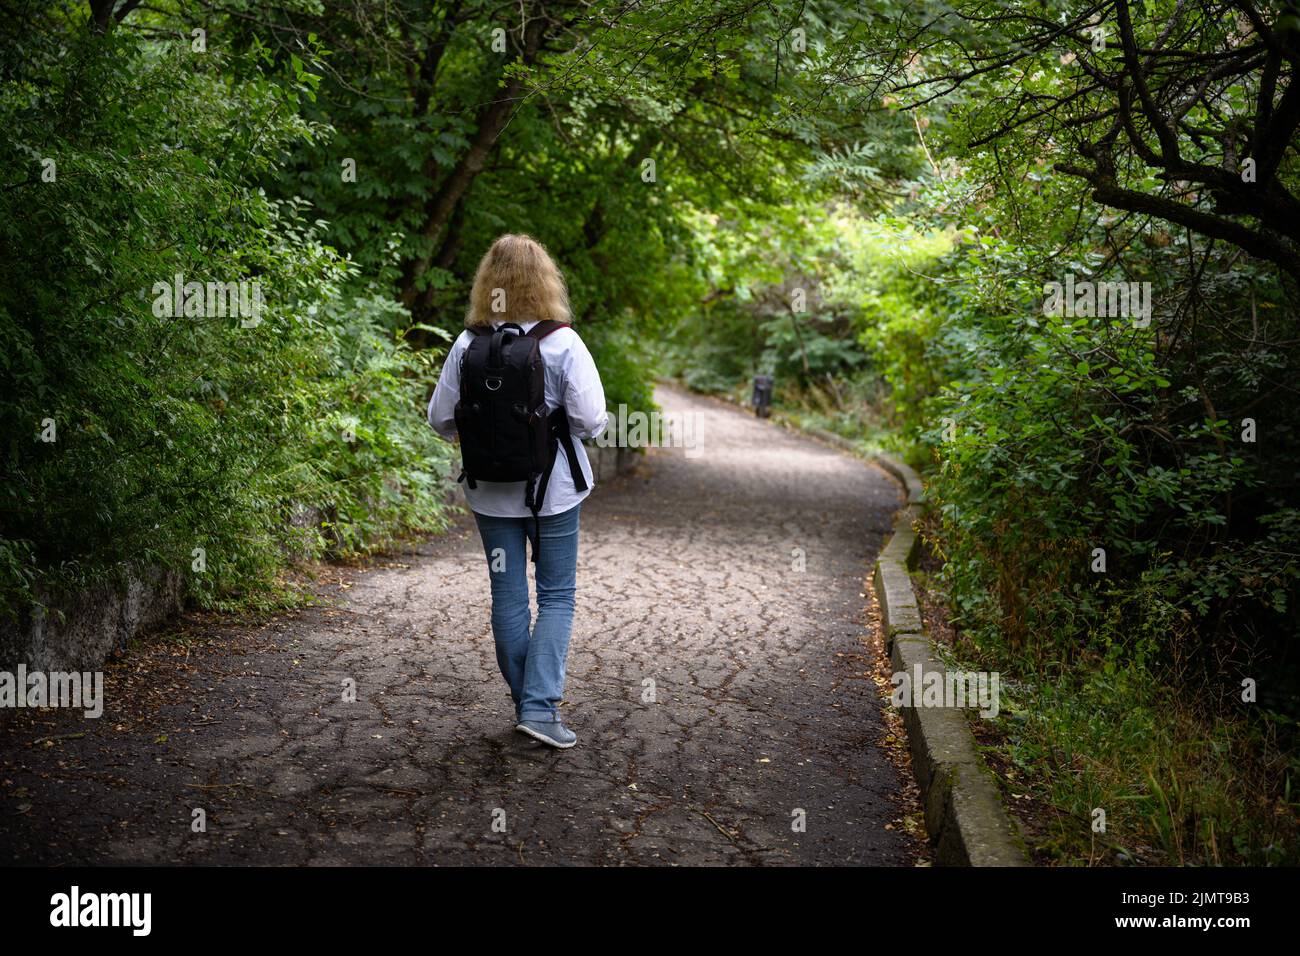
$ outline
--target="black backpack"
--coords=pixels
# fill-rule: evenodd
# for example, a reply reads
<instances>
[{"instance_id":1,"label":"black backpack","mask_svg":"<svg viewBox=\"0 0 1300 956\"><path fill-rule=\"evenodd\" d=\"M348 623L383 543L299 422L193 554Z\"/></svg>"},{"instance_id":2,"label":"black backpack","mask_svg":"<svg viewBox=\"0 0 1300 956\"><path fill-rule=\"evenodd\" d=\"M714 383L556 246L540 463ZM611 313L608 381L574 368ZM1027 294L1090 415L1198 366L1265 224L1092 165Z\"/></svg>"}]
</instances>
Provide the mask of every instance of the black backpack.
<instances>
[{"instance_id":1,"label":"black backpack","mask_svg":"<svg viewBox=\"0 0 1300 956\"><path fill-rule=\"evenodd\" d=\"M526 335L516 323L505 323L497 328L475 326L470 331L475 334L462 356L460 367L460 397L453 412L460 440L463 469L459 478L475 489L477 482L525 482L525 505L534 517L532 560L536 562L540 539L539 513L558 451L563 447L575 486L580 492L588 487L576 453L563 407L548 413L544 399L545 370L540 348L541 338L568 325L549 320L538 322Z\"/></svg>"}]
</instances>

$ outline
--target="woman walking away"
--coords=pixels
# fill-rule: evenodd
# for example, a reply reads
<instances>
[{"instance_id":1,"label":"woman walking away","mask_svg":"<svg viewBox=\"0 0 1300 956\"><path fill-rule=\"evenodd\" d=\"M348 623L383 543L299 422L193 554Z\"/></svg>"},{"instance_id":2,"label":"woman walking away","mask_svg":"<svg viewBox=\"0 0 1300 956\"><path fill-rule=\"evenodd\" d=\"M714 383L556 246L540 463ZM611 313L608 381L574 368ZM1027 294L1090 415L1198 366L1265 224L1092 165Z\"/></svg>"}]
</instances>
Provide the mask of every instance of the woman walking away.
<instances>
[{"instance_id":1,"label":"woman walking away","mask_svg":"<svg viewBox=\"0 0 1300 956\"><path fill-rule=\"evenodd\" d=\"M580 507L595 482L581 439L597 437L608 423L603 388L590 353L572 327L565 280L544 248L529 236L511 234L498 237L480 263L474 279L465 330L451 347L428 409L428 421L443 438L459 437L463 466L460 478L480 533L488 565L496 657L515 704L516 730L562 750L576 744L576 735L562 724L559 713L573 616ZM531 621L527 572L529 541L536 572L538 617Z\"/></svg>"}]
</instances>

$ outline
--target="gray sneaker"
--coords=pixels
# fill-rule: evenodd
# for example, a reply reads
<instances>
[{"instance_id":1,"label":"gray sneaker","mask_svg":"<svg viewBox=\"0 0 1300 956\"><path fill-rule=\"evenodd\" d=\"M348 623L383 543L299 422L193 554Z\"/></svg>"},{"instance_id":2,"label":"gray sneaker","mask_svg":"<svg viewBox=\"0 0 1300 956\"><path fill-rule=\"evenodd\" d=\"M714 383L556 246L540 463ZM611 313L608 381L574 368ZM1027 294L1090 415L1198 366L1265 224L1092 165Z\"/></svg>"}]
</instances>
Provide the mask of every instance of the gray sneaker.
<instances>
[{"instance_id":1,"label":"gray sneaker","mask_svg":"<svg viewBox=\"0 0 1300 956\"><path fill-rule=\"evenodd\" d=\"M545 744L558 749L567 749L573 747L576 743L576 735L566 727L558 719L553 721L520 720L515 729L536 739Z\"/></svg>"}]
</instances>

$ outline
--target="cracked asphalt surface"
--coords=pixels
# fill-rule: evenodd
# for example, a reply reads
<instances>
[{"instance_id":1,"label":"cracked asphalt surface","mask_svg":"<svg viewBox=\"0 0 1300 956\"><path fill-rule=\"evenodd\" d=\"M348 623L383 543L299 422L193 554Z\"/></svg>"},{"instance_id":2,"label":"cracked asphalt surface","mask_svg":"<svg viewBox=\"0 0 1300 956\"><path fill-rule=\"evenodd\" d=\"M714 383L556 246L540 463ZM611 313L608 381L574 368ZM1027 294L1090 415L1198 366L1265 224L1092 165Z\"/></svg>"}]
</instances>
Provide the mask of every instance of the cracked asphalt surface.
<instances>
[{"instance_id":1,"label":"cracked asphalt surface","mask_svg":"<svg viewBox=\"0 0 1300 956\"><path fill-rule=\"evenodd\" d=\"M580 738L576 749L556 753L513 731L511 702L492 655L485 560L468 515L442 535L361 568L327 568L318 590L328 603L246 626L212 615L190 615L176 632L147 639L106 671L106 713L97 721L75 713L14 711L0 716L0 863L289 864L912 865L921 845L901 828L903 781L879 745L886 730L871 673L875 661L864 597L868 572L901 499L882 470L716 401L661 387L657 395L666 412L696 414L700 453L654 449L631 475L601 482L583 507L575 621L563 714ZM356 681L356 702L343 700L348 681Z\"/></svg>"}]
</instances>

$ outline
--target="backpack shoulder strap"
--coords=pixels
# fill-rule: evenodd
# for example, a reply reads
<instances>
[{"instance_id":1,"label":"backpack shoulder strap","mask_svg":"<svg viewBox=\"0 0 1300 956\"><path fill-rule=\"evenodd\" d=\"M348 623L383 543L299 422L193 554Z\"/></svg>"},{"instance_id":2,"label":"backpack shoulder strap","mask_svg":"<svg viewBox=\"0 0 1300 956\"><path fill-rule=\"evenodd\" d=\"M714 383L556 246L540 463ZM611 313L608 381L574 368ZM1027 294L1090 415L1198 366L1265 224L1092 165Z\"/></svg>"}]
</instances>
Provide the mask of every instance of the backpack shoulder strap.
<instances>
[{"instance_id":1,"label":"backpack shoulder strap","mask_svg":"<svg viewBox=\"0 0 1300 956\"><path fill-rule=\"evenodd\" d=\"M572 327L567 323L564 323L553 320L544 320L539 322L525 335L539 340L560 329Z\"/></svg>"}]
</instances>

